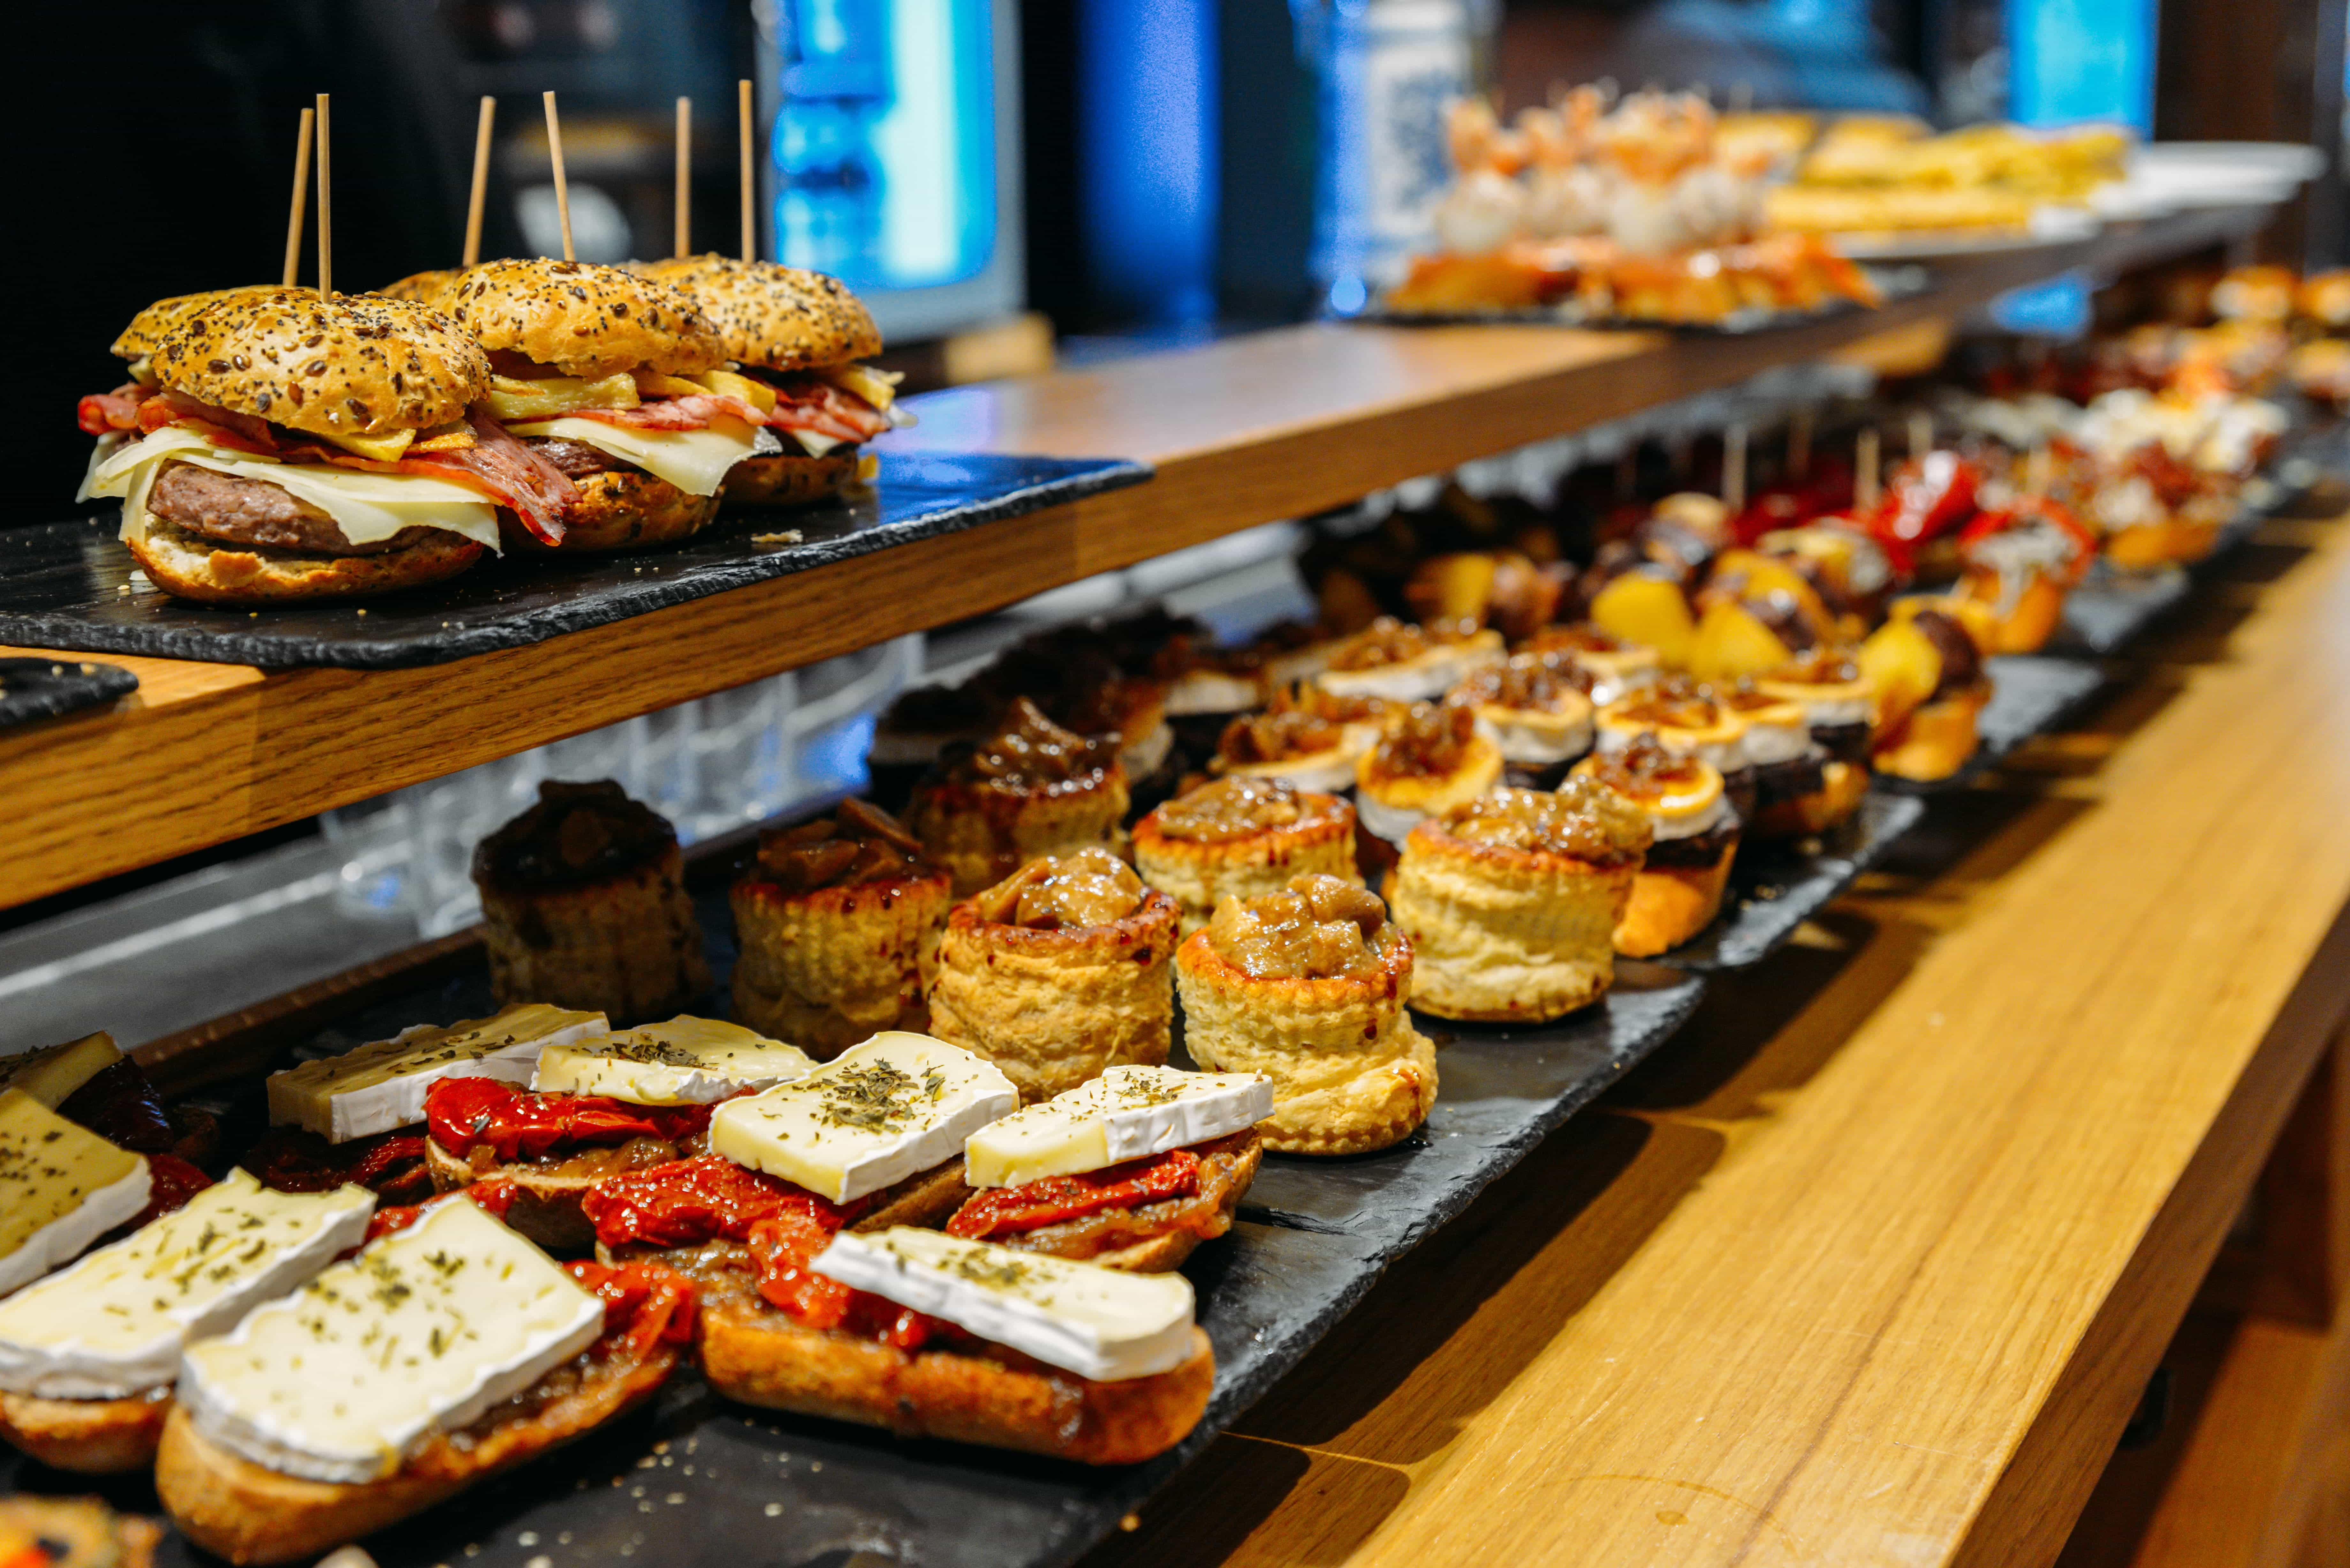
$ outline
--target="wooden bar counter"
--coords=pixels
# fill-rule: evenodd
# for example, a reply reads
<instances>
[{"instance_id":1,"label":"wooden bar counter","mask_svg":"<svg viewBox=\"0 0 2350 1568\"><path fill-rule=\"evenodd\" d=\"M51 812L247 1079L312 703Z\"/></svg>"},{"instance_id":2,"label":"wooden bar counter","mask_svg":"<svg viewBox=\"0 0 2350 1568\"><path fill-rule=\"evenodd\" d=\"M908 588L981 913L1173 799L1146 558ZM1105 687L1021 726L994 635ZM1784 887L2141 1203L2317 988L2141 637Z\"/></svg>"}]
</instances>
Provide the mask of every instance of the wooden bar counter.
<instances>
[{"instance_id":1,"label":"wooden bar counter","mask_svg":"<svg viewBox=\"0 0 2350 1568\"><path fill-rule=\"evenodd\" d=\"M1877 876L1769 964L1720 982L1697 1020L1586 1118L1570 1126L1380 1285L1349 1322L1088 1566L1136 1563L2030 1564L2054 1562L2350 999L2350 528L2276 522L2163 634L2086 729L2037 743L1991 784L1940 802L1895 873ZM2298 1521L2279 1517L2289 1481L2305 1508L2339 1417L2340 1332L2251 1318L2202 1412L2174 1414L2172 1493L2154 1528L2082 1561L2292 1564ZM2291 1354L2246 1349L2262 1331Z\"/></svg>"}]
</instances>

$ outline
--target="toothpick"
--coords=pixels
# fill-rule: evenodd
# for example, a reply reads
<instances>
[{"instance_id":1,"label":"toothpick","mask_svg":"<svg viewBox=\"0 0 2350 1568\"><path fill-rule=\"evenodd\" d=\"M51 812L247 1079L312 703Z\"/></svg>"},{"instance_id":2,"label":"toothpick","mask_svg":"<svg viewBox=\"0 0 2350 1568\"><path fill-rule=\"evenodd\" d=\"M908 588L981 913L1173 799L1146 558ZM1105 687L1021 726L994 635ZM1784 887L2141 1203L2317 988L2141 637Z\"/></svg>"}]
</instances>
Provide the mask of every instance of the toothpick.
<instances>
[{"instance_id":1,"label":"toothpick","mask_svg":"<svg viewBox=\"0 0 2350 1568\"><path fill-rule=\"evenodd\" d=\"M2025 486L2027 493L2035 495L2045 495L2051 487L2053 477L2053 452L2044 441L2034 445L2027 456Z\"/></svg>"},{"instance_id":2,"label":"toothpick","mask_svg":"<svg viewBox=\"0 0 2350 1568\"><path fill-rule=\"evenodd\" d=\"M1908 454L1912 461L1920 460L1933 450L1933 428L1930 415L1918 410L1909 416L1908 422Z\"/></svg>"},{"instance_id":3,"label":"toothpick","mask_svg":"<svg viewBox=\"0 0 2350 1568\"><path fill-rule=\"evenodd\" d=\"M543 94L543 102L548 134L553 179L556 196L564 261L575 261L573 239L556 93L549 89Z\"/></svg>"},{"instance_id":4,"label":"toothpick","mask_svg":"<svg viewBox=\"0 0 2350 1568\"><path fill-rule=\"evenodd\" d=\"M331 277L331 190L329 94L322 93L316 95L317 236L317 286L321 299L333 298Z\"/></svg>"},{"instance_id":5,"label":"toothpick","mask_svg":"<svg viewBox=\"0 0 2350 1568\"><path fill-rule=\"evenodd\" d=\"M753 82L748 78L738 79L738 107L740 159L741 257L745 263L756 260L753 152Z\"/></svg>"},{"instance_id":6,"label":"toothpick","mask_svg":"<svg viewBox=\"0 0 2350 1568\"><path fill-rule=\"evenodd\" d=\"M676 100L673 255L682 258L690 254L691 99L681 95Z\"/></svg>"},{"instance_id":7,"label":"toothpick","mask_svg":"<svg viewBox=\"0 0 2350 1568\"><path fill-rule=\"evenodd\" d=\"M281 278L282 286L292 288L297 281L300 244L304 226L315 116L314 108L301 109L290 204L288 225Z\"/></svg>"},{"instance_id":8,"label":"toothpick","mask_svg":"<svg viewBox=\"0 0 2350 1568\"><path fill-rule=\"evenodd\" d=\"M1742 422L1731 424L1725 432L1722 479L1722 499L1726 511L1733 517L1745 509L1747 481L1748 427Z\"/></svg>"},{"instance_id":9,"label":"toothpick","mask_svg":"<svg viewBox=\"0 0 2350 1568\"><path fill-rule=\"evenodd\" d=\"M1787 441L1787 461L1790 478L1799 483L1808 479L1815 414L1810 404L1797 406L1791 413Z\"/></svg>"},{"instance_id":10,"label":"toothpick","mask_svg":"<svg viewBox=\"0 0 2350 1568\"><path fill-rule=\"evenodd\" d=\"M476 140L463 254L462 266L469 270L478 263L485 202L487 174L493 138L495 99L484 94L480 100Z\"/></svg>"},{"instance_id":11,"label":"toothpick","mask_svg":"<svg viewBox=\"0 0 2350 1568\"><path fill-rule=\"evenodd\" d=\"M1865 514L1877 505L1881 472L1880 437L1875 427L1866 427L1859 432L1856 458L1856 483L1855 501L1856 512Z\"/></svg>"}]
</instances>

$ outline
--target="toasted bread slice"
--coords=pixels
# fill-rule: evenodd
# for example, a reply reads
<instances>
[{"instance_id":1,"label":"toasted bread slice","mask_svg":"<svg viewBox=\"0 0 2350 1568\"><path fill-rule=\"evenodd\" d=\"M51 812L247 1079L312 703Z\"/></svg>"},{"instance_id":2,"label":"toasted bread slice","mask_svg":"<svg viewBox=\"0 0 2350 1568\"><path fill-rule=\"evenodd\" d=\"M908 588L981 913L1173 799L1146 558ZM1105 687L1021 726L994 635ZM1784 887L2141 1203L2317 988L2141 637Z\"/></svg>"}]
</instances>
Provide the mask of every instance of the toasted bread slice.
<instances>
[{"instance_id":1,"label":"toasted bread slice","mask_svg":"<svg viewBox=\"0 0 2350 1568\"><path fill-rule=\"evenodd\" d=\"M1201 1191L1193 1197L1161 1199L1123 1214L1087 1216L1024 1233L987 1238L993 1244L1076 1260L1135 1273L1168 1272L1180 1266L1201 1241L1228 1233L1238 1205L1263 1162L1261 1137L1253 1127L1200 1147L1202 1168Z\"/></svg>"},{"instance_id":2,"label":"toasted bread slice","mask_svg":"<svg viewBox=\"0 0 2350 1568\"><path fill-rule=\"evenodd\" d=\"M76 1473L106 1474L142 1469L154 1459L165 1418L174 1407L168 1386L141 1396L115 1399L58 1399L0 1391L0 1438L47 1466Z\"/></svg>"}]
</instances>

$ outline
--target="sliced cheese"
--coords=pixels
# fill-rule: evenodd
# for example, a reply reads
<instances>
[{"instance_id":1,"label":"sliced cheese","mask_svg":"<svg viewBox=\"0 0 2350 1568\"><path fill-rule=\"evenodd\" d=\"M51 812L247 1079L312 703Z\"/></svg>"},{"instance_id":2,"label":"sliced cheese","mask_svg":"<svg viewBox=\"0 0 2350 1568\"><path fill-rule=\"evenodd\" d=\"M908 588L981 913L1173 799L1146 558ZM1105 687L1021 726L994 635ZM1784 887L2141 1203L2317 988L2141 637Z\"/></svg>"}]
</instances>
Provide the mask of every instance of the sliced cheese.
<instances>
[{"instance_id":1,"label":"sliced cheese","mask_svg":"<svg viewBox=\"0 0 2350 1568\"><path fill-rule=\"evenodd\" d=\"M17 1088L53 1110L99 1073L121 1059L123 1054L109 1034L100 1032L67 1043L0 1060L0 1088Z\"/></svg>"},{"instance_id":2,"label":"sliced cheese","mask_svg":"<svg viewBox=\"0 0 2350 1568\"><path fill-rule=\"evenodd\" d=\"M806 429L790 428L785 432L797 441L806 454L813 457L822 457L845 443L839 440Z\"/></svg>"},{"instance_id":3,"label":"sliced cheese","mask_svg":"<svg viewBox=\"0 0 2350 1568\"><path fill-rule=\"evenodd\" d=\"M338 1144L422 1121L424 1096L432 1084L447 1077L483 1076L528 1085L544 1048L603 1035L608 1027L604 1015L534 1003L511 1005L487 1020L463 1021L448 1027L415 1025L390 1040L366 1044L339 1056L306 1063L268 1078L267 1094L271 1124L296 1126Z\"/></svg>"},{"instance_id":4,"label":"sliced cheese","mask_svg":"<svg viewBox=\"0 0 2350 1568\"><path fill-rule=\"evenodd\" d=\"M754 451L754 426L723 417L705 429L682 431L642 430L580 418L567 417L510 425L509 429L519 436L560 439L592 446L647 472L691 494L704 496L716 493L728 471Z\"/></svg>"},{"instance_id":5,"label":"sliced cheese","mask_svg":"<svg viewBox=\"0 0 2350 1568\"><path fill-rule=\"evenodd\" d=\"M965 1145L966 1181L973 1187L1007 1188L1057 1175L1082 1172L1229 1136L1273 1115L1273 1096L1270 1077L1254 1073L1196 1073L1161 1066L1121 1065L1050 1100L1013 1113L973 1133Z\"/></svg>"},{"instance_id":6,"label":"sliced cheese","mask_svg":"<svg viewBox=\"0 0 2350 1568\"><path fill-rule=\"evenodd\" d=\"M63 1117L22 1089L0 1091L0 1296L11 1293L73 1258L99 1236L136 1216L149 1202L151 1182L147 1161Z\"/></svg>"},{"instance_id":7,"label":"sliced cheese","mask_svg":"<svg viewBox=\"0 0 2350 1568\"><path fill-rule=\"evenodd\" d=\"M0 1389L53 1398L120 1399L172 1383L187 1343L229 1331L253 1307L285 1295L362 1241L376 1203L375 1195L350 1184L317 1195L285 1193L265 1189L239 1168L193 1197L187 1205L0 1303Z\"/></svg>"},{"instance_id":8,"label":"sliced cheese","mask_svg":"<svg viewBox=\"0 0 2350 1568\"><path fill-rule=\"evenodd\" d=\"M970 1134L1018 1106L1018 1093L1009 1079L991 1063L945 1042L913 1033L885 1031L797 1081L721 1106L712 1115L708 1139L713 1152L841 1203L861 1197L957 1158Z\"/></svg>"},{"instance_id":9,"label":"sliced cheese","mask_svg":"<svg viewBox=\"0 0 2350 1568\"><path fill-rule=\"evenodd\" d=\"M468 1200L436 1204L411 1228L384 1236L350 1261L327 1269L292 1296L256 1308L228 1335L192 1344L182 1358L176 1396L200 1433L254 1462L293 1476L334 1482L367 1482L395 1473L414 1441L431 1433L463 1427L590 1345L602 1331L604 1305L551 1259Z\"/></svg>"},{"instance_id":10,"label":"sliced cheese","mask_svg":"<svg viewBox=\"0 0 2350 1568\"><path fill-rule=\"evenodd\" d=\"M174 461L277 485L326 513L352 545L378 543L411 525L442 528L497 549L496 507L477 490L423 473L369 472L320 463L294 463L215 446L189 427L172 424L120 449L97 466L86 489L88 496L125 498L122 537L142 538L150 519L146 499L164 462Z\"/></svg>"},{"instance_id":11,"label":"sliced cheese","mask_svg":"<svg viewBox=\"0 0 2350 1568\"><path fill-rule=\"evenodd\" d=\"M1194 1301L1191 1286L1180 1273L1137 1274L902 1226L874 1232L840 1231L811 1263L816 1272L922 1313L951 1322L980 1337L1094 1381L1118 1381L1154 1376L1181 1365L1191 1356Z\"/></svg>"},{"instance_id":12,"label":"sliced cheese","mask_svg":"<svg viewBox=\"0 0 2350 1568\"><path fill-rule=\"evenodd\" d=\"M805 1052L733 1023L682 1015L669 1022L549 1046L540 1054L531 1086L536 1091L607 1096L641 1105L707 1104L749 1089L760 1089L805 1077L816 1064Z\"/></svg>"}]
</instances>

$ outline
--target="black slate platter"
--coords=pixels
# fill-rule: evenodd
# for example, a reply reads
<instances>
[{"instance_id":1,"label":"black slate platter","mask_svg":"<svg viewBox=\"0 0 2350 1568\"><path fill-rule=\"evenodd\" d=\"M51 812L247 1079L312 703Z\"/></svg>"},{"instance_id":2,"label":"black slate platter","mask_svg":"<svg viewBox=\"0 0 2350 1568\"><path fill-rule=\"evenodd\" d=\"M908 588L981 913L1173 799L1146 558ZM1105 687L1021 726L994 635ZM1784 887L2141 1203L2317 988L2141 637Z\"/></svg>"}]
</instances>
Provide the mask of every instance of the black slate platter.
<instances>
[{"instance_id":1,"label":"black slate platter","mask_svg":"<svg viewBox=\"0 0 2350 1568\"><path fill-rule=\"evenodd\" d=\"M1810 310L1745 308L1715 322L1670 322L1594 314L1572 299L1556 306L1434 311L1399 310L1380 299L1342 319L1369 324L1397 326L1514 325L1565 326L1600 330L1669 330L1700 336L1742 336L1793 327L1867 308L1851 300L1835 297ZM1886 303L1923 293L1931 284L1931 275L1923 266L1863 266Z\"/></svg>"},{"instance_id":2,"label":"black slate platter","mask_svg":"<svg viewBox=\"0 0 2350 1568\"><path fill-rule=\"evenodd\" d=\"M1871 792L1851 819L1817 841L1742 843L1734 861L1730 892L1722 913L1698 937L1658 957L1657 963L1684 970L1711 971L1741 968L1759 962L1788 940L1804 921L1846 890L1862 872L1876 863L1924 815L1924 802L1915 796Z\"/></svg>"},{"instance_id":3,"label":"black slate platter","mask_svg":"<svg viewBox=\"0 0 2350 1568\"><path fill-rule=\"evenodd\" d=\"M2107 684L2107 672L2101 665L2083 660L2038 655L2000 656L1985 661L1995 690L1978 720L1979 745L1973 758L1954 775L1938 781L1916 782L1879 774L1875 788L1912 794L1929 794L1960 787L2030 738L2061 723Z\"/></svg>"},{"instance_id":4,"label":"black slate platter","mask_svg":"<svg viewBox=\"0 0 2350 1568\"><path fill-rule=\"evenodd\" d=\"M0 729L109 703L137 690L139 681L131 672L115 665L87 661L60 661L45 659L20 658L0 659Z\"/></svg>"},{"instance_id":5,"label":"black slate platter","mask_svg":"<svg viewBox=\"0 0 2350 1568\"><path fill-rule=\"evenodd\" d=\"M680 547L644 554L563 559L491 559L452 582L350 606L311 605L254 612L209 607L173 599L131 576L136 564L118 540L112 515L0 532L0 641L82 651L143 654L280 668L390 669L435 664L608 623L916 540L953 533L1149 480L1149 467L1123 460L883 452L874 484L826 504L762 516L725 518Z\"/></svg>"},{"instance_id":6,"label":"black slate platter","mask_svg":"<svg viewBox=\"0 0 2350 1568\"><path fill-rule=\"evenodd\" d=\"M753 1411L720 1400L691 1373L676 1376L652 1408L365 1543L381 1568L608 1568L640 1563L663 1568L844 1568L854 1560L950 1568L1057 1568L1083 1555L1274 1386L1370 1289L1385 1268L1450 1220L1554 1130L1669 1038L1694 1010L1708 983L1701 976L1627 961L1605 1002L1550 1025L1513 1029L1418 1019L1438 1045L1441 1094L1427 1126L1403 1145L1374 1155L1331 1160L1268 1156L1230 1235L1201 1249L1185 1267L1219 1363L1216 1386L1201 1426L1173 1452L1141 1466L1106 1471L934 1441L907 1443L844 1424ZM322 1035L304 1054L337 1052L419 1022L480 1016L493 1009L484 974L473 973L366 1007ZM0 1493L103 1494L119 1509L160 1512L146 1477L100 1480L53 1472L0 1449ZM734 950L723 887L696 895L715 981L701 1010L723 1014ZM258 1079L227 1101L207 1101L231 1128L259 1129ZM169 1531L156 1559L167 1568L214 1563Z\"/></svg>"},{"instance_id":7,"label":"black slate platter","mask_svg":"<svg viewBox=\"0 0 2350 1568\"><path fill-rule=\"evenodd\" d=\"M2065 597L2062 625L2056 640L2061 649L2084 650L2094 655L2111 655L2127 643L2146 626L2188 597L2193 581L2185 568L2174 566L2158 572L2136 576L2107 572L2101 566Z\"/></svg>"}]
</instances>

